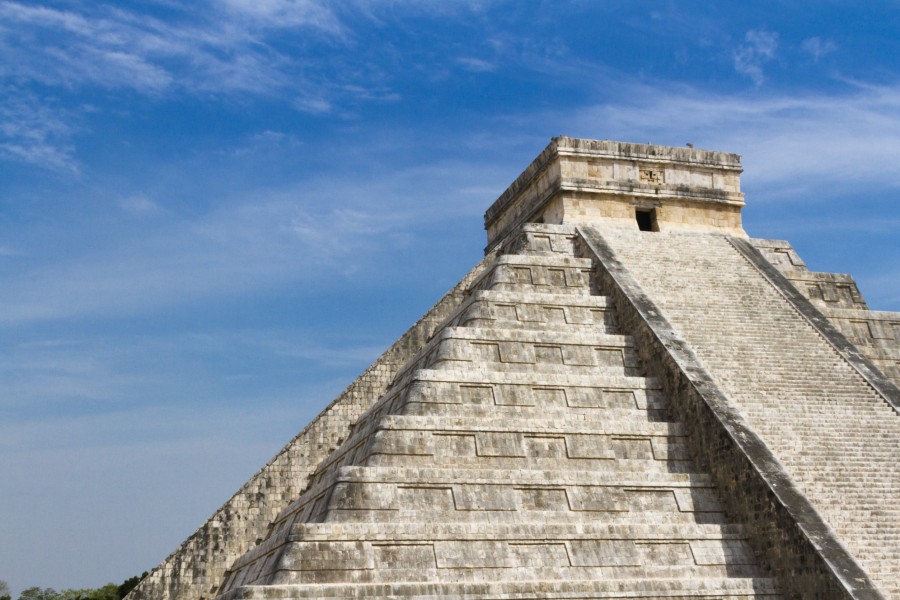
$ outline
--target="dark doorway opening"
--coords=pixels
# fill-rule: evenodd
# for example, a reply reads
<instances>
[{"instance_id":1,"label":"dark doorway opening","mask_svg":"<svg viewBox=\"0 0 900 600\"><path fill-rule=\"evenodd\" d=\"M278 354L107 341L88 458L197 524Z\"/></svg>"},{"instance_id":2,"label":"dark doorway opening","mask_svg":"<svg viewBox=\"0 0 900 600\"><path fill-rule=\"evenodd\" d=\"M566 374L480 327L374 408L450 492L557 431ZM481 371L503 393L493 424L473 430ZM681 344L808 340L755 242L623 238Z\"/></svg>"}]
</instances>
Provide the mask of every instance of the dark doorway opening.
<instances>
[{"instance_id":1,"label":"dark doorway opening","mask_svg":"<svg viewBox=\"0 0 900 600\"><path fill-rule=\"evenodd\" d=\"M638 226L640 231L658 231L655 209L645 209L635 208L635 215Z\"/></svg>"}]
</instances>

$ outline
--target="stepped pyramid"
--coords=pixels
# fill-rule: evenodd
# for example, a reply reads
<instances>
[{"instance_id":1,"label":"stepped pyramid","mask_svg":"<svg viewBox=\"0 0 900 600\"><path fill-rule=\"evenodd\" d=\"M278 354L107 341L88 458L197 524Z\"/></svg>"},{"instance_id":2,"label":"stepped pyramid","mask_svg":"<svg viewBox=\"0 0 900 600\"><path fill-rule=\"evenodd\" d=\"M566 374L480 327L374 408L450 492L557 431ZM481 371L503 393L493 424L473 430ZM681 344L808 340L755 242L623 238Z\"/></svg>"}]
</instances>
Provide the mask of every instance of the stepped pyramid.
<instances>
[{"instance_id":1,"label":"stepped pyramid","mask_svg":"<svg viewBox=\"0 0 900 600\"><path fill-rule=\"evenodd\" d=\"M131 593L132 600L245 600L388 597L543 598L900 598L900 416L900 313L870 312L850 276L810 272L787 242L748 238L741 225L740 161L733 153L556 137L485 214L488 243L484 259L472 271Z\"/></svg>"}]
</instances>

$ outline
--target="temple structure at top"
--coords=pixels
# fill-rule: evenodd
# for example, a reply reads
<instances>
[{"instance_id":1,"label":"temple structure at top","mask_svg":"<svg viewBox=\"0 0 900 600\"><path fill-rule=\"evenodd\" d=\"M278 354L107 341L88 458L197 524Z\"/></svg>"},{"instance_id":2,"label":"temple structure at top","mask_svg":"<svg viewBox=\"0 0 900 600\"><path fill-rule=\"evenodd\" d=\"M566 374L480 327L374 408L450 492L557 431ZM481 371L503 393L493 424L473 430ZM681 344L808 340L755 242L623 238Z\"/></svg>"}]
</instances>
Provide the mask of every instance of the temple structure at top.
<instances>
[{"instance_id":1,"label":"temple structure at top","mask_svg":"<svg viewBox=\"0 0 900 600\"><path fill-rule=\"evenodd\" d=\"M740 222L744 199L740 189L740 156L729 153L650 145L557 137L486 211L485 220L489 249L522 223L574 224L634 227L649 231L712 231L747 237Z\"/></svg>"},{"instance_id":2,"label":"temple structure at top","mask_svg":"<svg viewBox=\"0 0 900 600\"><path fill-rule=\"evenodd\" d=\"M810 272L787 241L750 238L743 229L740 156L721 152L561 137L553 140L486 212L487 247L484 258L134 590L131 600L238 600L389 597L542 598L900 598L900 460L900 313L870 311L850 275Z\"/></svg>"}]
</instances>

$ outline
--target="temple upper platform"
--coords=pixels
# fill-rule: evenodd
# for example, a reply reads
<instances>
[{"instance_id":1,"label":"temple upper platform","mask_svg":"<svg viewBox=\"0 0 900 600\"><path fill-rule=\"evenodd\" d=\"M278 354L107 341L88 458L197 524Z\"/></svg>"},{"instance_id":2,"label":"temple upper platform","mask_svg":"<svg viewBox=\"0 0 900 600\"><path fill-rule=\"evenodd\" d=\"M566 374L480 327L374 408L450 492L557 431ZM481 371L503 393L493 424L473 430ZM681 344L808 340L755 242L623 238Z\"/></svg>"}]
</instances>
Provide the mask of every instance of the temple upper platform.
<instances>
[{"instance_id":1,"label":"temple upper platform","mask_svg":"<svg viewBox=\"0 0 900 600\"><path fill-rule=\"evenodd\" d=\"M489 249L522 223L586 224L658 231L685 230L717 231L746 238L741 219L744 197L740 190L741 162L738 154L689 148L569 138L562 136L554 139L484 214Z\"/></svg>"}]
</instances>

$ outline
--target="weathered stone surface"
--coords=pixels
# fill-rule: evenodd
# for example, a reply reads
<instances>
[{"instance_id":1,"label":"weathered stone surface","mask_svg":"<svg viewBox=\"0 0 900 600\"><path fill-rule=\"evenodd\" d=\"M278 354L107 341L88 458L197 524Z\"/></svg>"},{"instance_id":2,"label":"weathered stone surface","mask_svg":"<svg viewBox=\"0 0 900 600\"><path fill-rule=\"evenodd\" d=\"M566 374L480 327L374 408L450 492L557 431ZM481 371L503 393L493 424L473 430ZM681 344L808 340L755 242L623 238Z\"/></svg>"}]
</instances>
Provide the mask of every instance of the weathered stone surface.
<instances>
[{"instance_id":1,"label":"weathered stone surface","mask_svg":"<svg viewBox=\"0 0 900 600\"><path fill-rule=\"evenodd\" d=\"M741 224L740 211L744 204L739 182L741 169L739 155L719 152L607 141L585 140L558 136L486 212L485 219L489 248L493 248L525 222L565 224L574 223L606 223L621 227L636 227L635 210L651 212L655 225L661 229L716 230L746 237Z\"/></svg>"},{"instance_id":2,"label":"weathered stone surface","mask_svg":"<svg viewBox=\"0 0 900 600\"><path fill-rule=\"evenodd\" d=\"M775 598L900 598L896 574L900 569L897 497L900 427L888 377L899 363L900 318L868 310L851 277L810 273L787 242L744 239L737 154L557 137L485 214L490 255L134 593L141 598L190 599L219 594L221 600L328 597L605 598ZM261 480L278 493L258 496L265 509L246 522L245 496L256 491ZM208 529L224 529L213 545Z\"/></svg>"}]
</instances>

